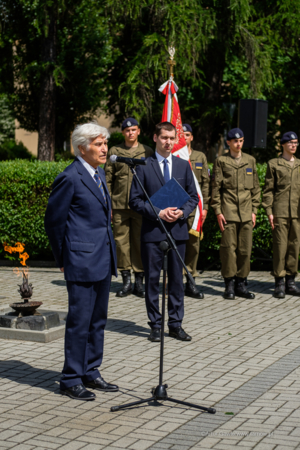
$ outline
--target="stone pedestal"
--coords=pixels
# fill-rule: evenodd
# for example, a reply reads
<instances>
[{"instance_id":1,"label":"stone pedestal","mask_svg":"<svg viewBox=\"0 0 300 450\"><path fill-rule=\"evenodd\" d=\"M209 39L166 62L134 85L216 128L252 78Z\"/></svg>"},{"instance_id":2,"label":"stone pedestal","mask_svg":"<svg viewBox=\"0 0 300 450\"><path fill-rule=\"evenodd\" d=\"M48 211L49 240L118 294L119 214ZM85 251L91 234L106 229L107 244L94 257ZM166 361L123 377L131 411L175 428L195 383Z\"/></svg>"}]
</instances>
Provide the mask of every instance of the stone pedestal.
<instances>
[{"instance_id":1,"label":"stone pedestal","mask_svg":"<svg viewBox=\"0 0 300 450\"><path fill-rule=\"evenodd\" d=\"M60 326L60 320L58 312L47 311L43 311L40 315L33 315L29 316L19 317L17 313L13 312L3 315L0 315L0 327L5 328L9 328L26 330L41 331L48 330L51 328Z\"/></svg>"}]
</instances>

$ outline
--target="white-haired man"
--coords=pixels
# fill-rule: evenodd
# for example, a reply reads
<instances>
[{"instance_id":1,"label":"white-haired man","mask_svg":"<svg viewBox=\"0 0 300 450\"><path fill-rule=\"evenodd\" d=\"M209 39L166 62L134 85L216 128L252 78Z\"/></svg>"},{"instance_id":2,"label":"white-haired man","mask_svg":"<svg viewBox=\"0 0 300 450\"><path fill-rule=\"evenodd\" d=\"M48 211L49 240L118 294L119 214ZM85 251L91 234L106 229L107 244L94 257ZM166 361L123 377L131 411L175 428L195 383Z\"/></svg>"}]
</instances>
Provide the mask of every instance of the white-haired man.
<instances>
[{"instance_id":1,"label":"white-haired man","mask_svg":"<svg viewBox=\"0 0 300 450\"><path fill-rule=\"evenodd\" d=\"M110 223L111 211L111 200L106 186L104 170L98 165L106 163L108 131L96 123L88 123L76 127L72 135L72 142L76 158L54 181L45 217L45 227L57 265L64 273L67 284L69 303L69 309L66 323L65 344L65 360L60 383L61 393L77 400L93 400L96 395L85 388L89 387L104 391L117 391L118 387L103 380L98 369L103 359L104 329L106 324L111 274L117 275L116 260L116 251Z\"/></svg>"}]
</instances>

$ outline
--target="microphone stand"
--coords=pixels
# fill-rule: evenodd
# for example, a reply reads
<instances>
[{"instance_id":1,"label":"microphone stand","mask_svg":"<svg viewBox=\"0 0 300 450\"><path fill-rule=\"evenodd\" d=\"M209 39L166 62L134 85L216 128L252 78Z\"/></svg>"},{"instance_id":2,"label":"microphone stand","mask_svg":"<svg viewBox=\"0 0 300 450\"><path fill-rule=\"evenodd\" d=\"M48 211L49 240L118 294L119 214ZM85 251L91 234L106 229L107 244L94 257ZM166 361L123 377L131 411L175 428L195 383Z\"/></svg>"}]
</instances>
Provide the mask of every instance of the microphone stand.
<instances>
[{"instance_id":1,"label":"microphone stand","mask_svg":"<svg viewBox=\"0 0 300 450\"><path fill-rule=\"evenodd\" d=\"M150 205L157 218L164 233L166 233L167 241L162 241L159 245L160 249L164 252L163 263L163 284L162 307L161 341L160 348L159 383L156 388L152 388L151 393L152 393L152 397L125 404L111 407L112 412L153 401L161 400L168 401L190 407L196 408L214 415L217 411L213 408L209 408L173 398L167 396L167 384L163 384L163 370L164 348L164 338L165 316L166 293L168 260L168 253L172 248L176 253L182 264L185 270L187 275L193 284L195 285L194 279L189 272L184 262L179 253L175 242L163 223L139 178L136 172L134 164L129 164L131 171L136 178Z\"/></svg>"}]
</instances>

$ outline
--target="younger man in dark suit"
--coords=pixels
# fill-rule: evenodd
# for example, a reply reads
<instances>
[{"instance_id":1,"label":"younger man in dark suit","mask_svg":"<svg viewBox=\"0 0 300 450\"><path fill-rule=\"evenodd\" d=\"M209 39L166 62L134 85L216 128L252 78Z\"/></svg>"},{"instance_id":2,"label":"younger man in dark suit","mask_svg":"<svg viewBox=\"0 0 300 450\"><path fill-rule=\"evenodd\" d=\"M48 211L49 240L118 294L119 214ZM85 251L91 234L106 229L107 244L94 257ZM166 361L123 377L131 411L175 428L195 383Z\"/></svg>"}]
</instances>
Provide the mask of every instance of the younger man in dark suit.
<instances>
[{"instance_id":1,"label":"younger man in dark suit","mask_svg":"<svg viewBox=\"0 0 300 450\"><path fill-rule=\"evenodd\" d=\"M178 182L189 195L190 199L179 209L172 207L162 210L156 209L176 243L179 253L184 261L186 242L189 238L186 219L198 204L198 197L191 168L188 161L175 157L171 154L176 138L176 129L170 122L164 122L157 125L153 139L156 144L156 150L155 155L148 157L146 166L138 166L137 173L146 191L150 197L154 194L171 178L175 178ZM143 216L141 234L142 260L145 274L146 305L151 331L149 339L154 342L159 342L161 334L161 314L159 310L159 281L163 260L163 252L159 247L160 242L166 240L166 235L161 229L158 221L136 179L133 178L129 203L129 207ZM185 341L190 341L191 337L181 327L184 314L184 292L182 276L182 265L174 250L170 250L168 254L168 309L169 319L168 323L170 336Z\"/></svg>"}]
</instances>

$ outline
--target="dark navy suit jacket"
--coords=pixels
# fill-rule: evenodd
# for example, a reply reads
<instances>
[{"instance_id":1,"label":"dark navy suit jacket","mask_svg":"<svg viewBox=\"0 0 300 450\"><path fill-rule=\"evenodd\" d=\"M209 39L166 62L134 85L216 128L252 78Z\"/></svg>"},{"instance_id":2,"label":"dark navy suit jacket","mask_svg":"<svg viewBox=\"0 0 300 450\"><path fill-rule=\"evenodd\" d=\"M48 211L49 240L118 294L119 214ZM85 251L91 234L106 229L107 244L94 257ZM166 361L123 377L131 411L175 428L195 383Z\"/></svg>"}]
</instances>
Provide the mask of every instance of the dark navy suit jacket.
<instances>
[{"instance_id":1,"label":"dark navy suit jacket","mask_svg":"<svg viewBox=\"0 0 300 450\"><path fill-rule=\"evenodd\" d=\"M45 217L45 227L57 265L64 268L65 279L69 281L86 282L94 282L102 280L107 277L110 266L113 275L117 275L116 250L111 227L111 200L107 189L104 170L98 167L98 171L106 193L107 205L101 192L96 183L81 162L76 158L73 163L57 176L53 184L53 189L49 199Z\"/></svg>"},{"instance_id":2,"label":"dark navy suit jacket","mask_svg":"<svg viewBox=\"0 0 300 450\"><path fill-rule=\"evenodd\" d=\"M172 155L172 175L185 190L189 194L190 198L180 209L184 212L184 219L180 219L172 223L164 222L167 230L175 240L189 240L188 228L186 219L196 207L198 203L198 196L191 168L189 162ZM149 203L146 203L146 197L134 176L131 188L129 205L131 209L143 215L141 234L141 242L160 242L166 238L160 227L159 223ZM137 173L149 197L156 193L165 183L156 155L147 158L147 165L137 167ZM155 207L158 213L159 208Z\"/></svg>"}]
</instances>

